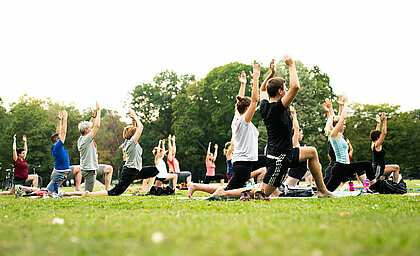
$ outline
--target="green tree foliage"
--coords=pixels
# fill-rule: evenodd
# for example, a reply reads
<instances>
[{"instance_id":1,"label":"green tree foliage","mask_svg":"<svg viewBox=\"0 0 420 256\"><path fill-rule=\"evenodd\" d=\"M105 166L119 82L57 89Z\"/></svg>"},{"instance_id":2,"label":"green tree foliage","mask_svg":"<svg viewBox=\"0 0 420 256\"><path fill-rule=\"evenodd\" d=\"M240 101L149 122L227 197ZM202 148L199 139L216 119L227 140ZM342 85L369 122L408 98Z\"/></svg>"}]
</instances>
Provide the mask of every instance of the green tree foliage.
<instances>
[{"instance_id":1,"label":"green tree foliage","mask_svg":"<svg viewBox=\"0 0 420 256\"><path fill-rule=\"evenodd\" d=\"M132 99L129 105L137 113L144 125L144 129L140 139L140 143L143 148L143 164L148 165L154 165L154 158L152 154L152 150L157 144L160 139L167 138L170 133L173 133L172 124L174 118L172 106L177 95L185 93L187 85L195 80L194 75L179 75L173 71L165 71L160 73L155 76L152 83L142 83L134 88L134 89L131 93Z\"/></svg>"}]
</instances>

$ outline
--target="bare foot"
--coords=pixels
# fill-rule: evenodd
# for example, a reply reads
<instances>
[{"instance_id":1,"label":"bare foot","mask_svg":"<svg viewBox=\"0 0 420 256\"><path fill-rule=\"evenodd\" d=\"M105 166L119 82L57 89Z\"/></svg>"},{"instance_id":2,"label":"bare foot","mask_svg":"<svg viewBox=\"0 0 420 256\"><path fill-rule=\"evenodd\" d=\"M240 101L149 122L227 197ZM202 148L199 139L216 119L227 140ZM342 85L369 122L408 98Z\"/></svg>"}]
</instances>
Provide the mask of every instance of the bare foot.
<instances>
[{"instance_id":1,"label":"bare foot","mask_svg":"<svg viewBox=\"0 0 420 256\"><path fill-rule=\"evenodd\" d=\"M317 197L319 198L330 197L336 197L334 194L327 190L323 191L318 191Z\"/></svg>"},{"instance_id":2,"label":"bare foot","mask_svg":"<svg viewBox=\"0 0 420 256\"><path fill-rule=\"evenodd\" d=\"M89 191L85 191L82 195L82 197L89 197Z\"/></svg>"},{"instance_id":3,"label":"bare foot","mask_svg":"<svg viewBox=\"0 0 420 256\"><path fill-rule=\"evenodd\" d=\"M188 198L192 198L192 196L196 189L195 186L195 184L191 182L189 182L188 185Z\"/></svg>"},{"instance_id":4,"label":"bare foot","mask_svg":"<svg viewBox=\"0 0 420 256\"><path fill-rule=\"evenodd\" d=\"M223 187L220 187L210 196L220 198L225 198L226 196L225 189L224 191Z\"/></svg>"}]
</instances>

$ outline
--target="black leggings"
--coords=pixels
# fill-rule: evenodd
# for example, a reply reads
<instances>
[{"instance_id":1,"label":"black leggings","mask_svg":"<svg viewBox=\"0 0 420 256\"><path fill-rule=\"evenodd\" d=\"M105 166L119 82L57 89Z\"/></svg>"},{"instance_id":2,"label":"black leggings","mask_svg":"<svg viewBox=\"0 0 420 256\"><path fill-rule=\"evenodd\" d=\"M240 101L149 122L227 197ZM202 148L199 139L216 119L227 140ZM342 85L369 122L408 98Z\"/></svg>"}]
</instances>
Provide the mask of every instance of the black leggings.
<instances>
[{"instance_id":1,"label":"black leggings","mask_svg":"<svg viewBox=\"0 0 420 256\"><path fill-rule=\"evenodd\" d=\"M331 161L325 171L324 182L325 185L329 180L331 177L332 173L331 171L333 167L334 166L336 161L332 161L332 163Z\"/></svg>"},{"instance_id":2,"label":"black leggings","mask_svg":"<svg viewBox=\"0 0 420 256\"><path fill-rule=\"evenodd\" d=\"M208 184L212 181L219 181L223 179L224 179L224 175L220 174L216 174L213 176L206 176L204 180L204 184Z\"/></svg>"},{"instance_id":3,"label":"black leggings","mask_svg":"<svg viewBox=\"0 0 420 256\"><path fill-rule=\"evenodd\" d=\"M159 172L156 166L151 166L143 167L140 172L136 169L132 168L128 168L124 166L121 174L121 178L118 184L112 189L108 191L108 195L111 196L116 196L120 195L125 192L125 191L131 184L134 180L141 179L145 179L156 176Z\"/></svg>"},{"instance_id":4,"label":"black leggings","mask_svg":"<svg viewBox=\"0 0 420 256\"><path fill-rule=\"evenodd\" d=\"M360 176L365 174L368 172L372 172L372 166L370 162L366 161L361 161L359 162L355 162L348 164L341 164L343 163L336 162L331 171L331 176L327 182L326 181L326 186L329 191L333 191L342 183L340 182L346 181L350 177L356 173Z\"/></svg>"}]
</instances>

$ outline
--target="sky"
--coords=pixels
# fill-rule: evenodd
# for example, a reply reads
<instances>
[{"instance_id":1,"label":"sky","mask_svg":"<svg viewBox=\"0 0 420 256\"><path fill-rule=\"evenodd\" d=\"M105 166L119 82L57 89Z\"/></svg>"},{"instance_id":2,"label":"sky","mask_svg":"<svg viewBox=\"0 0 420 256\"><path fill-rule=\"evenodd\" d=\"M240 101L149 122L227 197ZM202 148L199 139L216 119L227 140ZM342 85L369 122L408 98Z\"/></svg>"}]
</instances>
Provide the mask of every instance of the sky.
<instances>
[{"instance_id":1,"label":"sky","mask_svg":"<svg viewBox=\"0 0 420 256\"><path fill-rule=\"evenodd\" d=\"M49 98L67 104L73 103L79 109L93 108L97 100L101 107L116 110L125 115L130 92L141 82L151 82L156 73L169 69L181 74L194 74L199 80L214 68L234 61L249 64L255 60L267 66L272 58L280 61L286 53L301 61L308 67L319 66L321 70L329 75L334 92L347 94L350 101L371 104L388 103L401 106L402 111L420 109L418 72L420 56L420 39L419 32L420 18L418 1L285 1L157 1L111 1L103 0L43 1L0 1L0 95L6 107L24 94L41 99Z\"/></svg>"}]
</instances>

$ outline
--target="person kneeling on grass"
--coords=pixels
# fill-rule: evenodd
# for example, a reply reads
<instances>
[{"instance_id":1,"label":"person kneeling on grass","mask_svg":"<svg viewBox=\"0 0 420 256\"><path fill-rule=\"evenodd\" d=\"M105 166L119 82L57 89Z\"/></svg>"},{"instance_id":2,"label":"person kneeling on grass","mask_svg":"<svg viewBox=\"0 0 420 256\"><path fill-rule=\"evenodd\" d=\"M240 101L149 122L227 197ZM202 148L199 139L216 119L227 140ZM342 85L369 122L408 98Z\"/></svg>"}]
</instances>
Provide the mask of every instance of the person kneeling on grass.
<instances>
[{"instance_id":1,"label":"person kneeling on grass","mask_svg":"<svg viewBox=\"0 0 420 256\"><path fill-rule=\"evenodd\" d=\"M104 190L103 191L93 192L85 191L83 196L117 196L122 194L134 180L141 179L145 179L156 176L159 172L155 166L151 167L142 167L142 149L138 142L143 129L143 125L141 123L138 119L133 110L129 110L129 117L133 119L138 127L133 126L129 126L125 127L123 131L124 143L124 150L127 156L127 160L124 166L121 174L121 178L118 184L112 189L108 191Z\"/></svg>"}]
</instances>

